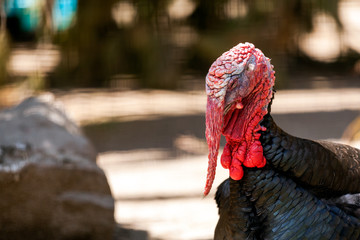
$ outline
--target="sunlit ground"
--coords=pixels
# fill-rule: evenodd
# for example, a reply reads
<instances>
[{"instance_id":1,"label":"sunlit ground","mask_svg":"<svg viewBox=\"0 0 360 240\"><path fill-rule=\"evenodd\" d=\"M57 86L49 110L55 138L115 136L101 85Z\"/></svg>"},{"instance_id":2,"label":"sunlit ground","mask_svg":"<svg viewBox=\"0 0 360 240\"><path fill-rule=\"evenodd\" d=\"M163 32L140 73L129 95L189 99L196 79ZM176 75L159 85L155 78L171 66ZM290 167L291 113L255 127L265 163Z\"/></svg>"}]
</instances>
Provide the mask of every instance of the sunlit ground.
<instances>
[{"instance_id":1,"label":"sunlit ground","mask_svg":"<svg viewBox=\"0 0 360 240\"><path fill-rule=\"evenodd\" d=\"M72 90L74 91L55 92L55 96L72 119L84 128L85 133L99 150L98 163L105 171L116 202L115 218L118 223L128 228L147 231L151 239L212 239L214 229L218 218L216 205L213 196L217 185L227 177L227 172L218 166L214 188L208 197L202 198L207 166L207 148L204 137L206 97L204 91L169 91L149 90L127 91L105 90ZM344 88L322 88L303 90L278 90L272 108L273 117L283 129L294 135L315 139L331 139L339 142L346 127L360 112L360 88L348 88L344 84ZM15 94L12 98L15 104L27 95Z\"/></svg>"},{"instance_id":2,"label":"sunlit ground","mask_svg":"<svg viewBox=\"0 0 360 240\"><path fill-rule=\"evenodd\" d=\"M129 151L105 152L99 155L99 163L104 169L108 177L116 202L116 217L117 221L132 227L149 231L151 237L163 239L211 239L217 220L217 211L213 196L215 188L207 198L202 197L207 165L206 146L204 151L203 139L189 138L178 136L184 143L176 143L191 152L194 145L199 149L198 155L190 155L180 156L171 160L165 160L167 156L166 150L158 149L142 149ZM273 107L274 115L282 114L327 111L331 112L345 110L360 111L360 89L339 89L337 90L289 91L278 91ZM138 102L138 111L133 117L145 118L147 114L159 117L174 114L173 110L178 108L177 114L186 114L203 113L205 106L205 98L203 93L194 94L176 93L172 95L168 92L149 92L143 93L135 92L133 98L129 94L126 102L138 101L143 98L143 103ZM227 177L227 172L219 167L214 186L216 186ZM136 107L129 108L118 106L112 100L114 109L121 108L124 114L128 111L134 113ZM323 127L323 131L331 131L331 125L315 123L319 129ZM304 125L296 126L295 122L290 130L287 126L289 131L297 130L301 131ZM114 132L113 134L121 134L121 132ZM155 142L157 136L153 136ZM139 110L145 108L144 112ZM149 99L153 99L149 104ZM118 102L123 104L123 100Z\"/></svg>"},{"instance_id":3,"label":"sunlit ground","mask_svg":"<svg viewBox=\"0 0 360 240\"><path fill-rule=\"evenodd\" d=\"M213 190L208 197L202 198L207 166L207 147L204 137L204 116L206 97L203 91L182 92L150 90L129 91L83 90L76 90L67 92L55 92L55 96L72 119L84 128L85 133L99 150L98 163L105 171L116 203L115 217L117 222L128 228L148 231L150 239L195 239L212 239L214 229L218 218L216 205L213 198L217 185L227 177L227 171L218 166ZM360 88L347 88L331 89L322 88L307 90L285 90L277 92L272 106L272 114L279 125L293 135L315 139L328 139L339 141L346 127L360 112Z\"/></svg>"},{"instance_id":4,"label":"sunlit ground","mask_svg":"<svg viewBox=\"0 0 360 240\"><path fill-rule=\"evenodd\" d=\"M217 211L213 196L216 186L227 177L227 172L219 166L214 186L210 196L203 198L202 193L204 187L207 165L206 146L203 136L196 136L197 128L202 128L204 123L197 120L193 122L183 121L183 128L188 128L188 132L180 129L177 133L165 132L178 127L172 120L186 116L192 117L197 116L203 118L206 98L203 92L140 91L116 92L91 91L83 92L76 91L58 95L69 115L79 123L85 126L85 130L96 143L96 140L87 126L110 120L126 128L130 122L134 123L134 129L117 128L111 125L109 130L102 128L97 131L104 132L109 131L108 135L99 136L100 141L109 141L113 145L107 151L105 145L100 144L99 164L104 170L108 178L116 203L115 217L117 221L126 227L148 231L150 237L154 239L211 239L217 220ZM280 125L292 134L311 138L330 138L339 142L341 135L347 125L360 112L360 88L344 88L339 89L298 90L278 91L273 105L273 115ZM155 147L150 143L143 143L141 136L149 141L170 142L168 147ZM138 133L147 123L155 132L154 136L144 136L150 132ZM127 136L129 130L134 130L135 138ZM169 138L161 140L163 134L169 134ZM148 124L159 121L159 125Z\"/></svg>"}]
</instances>

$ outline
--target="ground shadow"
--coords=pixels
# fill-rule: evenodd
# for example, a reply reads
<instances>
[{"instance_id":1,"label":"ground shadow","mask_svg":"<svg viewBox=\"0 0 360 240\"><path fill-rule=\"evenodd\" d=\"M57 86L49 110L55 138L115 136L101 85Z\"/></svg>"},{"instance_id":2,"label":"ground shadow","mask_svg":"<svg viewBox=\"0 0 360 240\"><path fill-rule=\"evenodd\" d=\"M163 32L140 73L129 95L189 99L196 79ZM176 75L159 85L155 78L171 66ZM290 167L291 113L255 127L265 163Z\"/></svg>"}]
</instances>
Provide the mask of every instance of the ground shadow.
<instances>
[{"instance_id":1,"label":"ground shadow","mask_svg":"<svg viewBox=\"0 0 360 240\"><path fill-rule=\"evenodd\" d=\"M117 224L115 232L114 240L150 240L150 238L148 232L144 230L140 230L129 228L129 227L118 224Z\"/></svg>"},{"instance_id":2,"label":"ground shadow","mask_svg":"<svg viewBox=\"0 0 360 240\"><path fill-rule=\"evenodd\" d=\"M165 149L169 151L174 151L174 140L181 135L191 135L201 140L205 141L204 133L205 129L205 115L194 115L170 117L161 117L149 120L142 120L123 122L109 122L97 124L87 125L83 127L84 132L94 145L99 152L116 151L157 148ZM348 125L359 113L358 111L343 110L345 111L307 113L273 114L274 119L281 128L291 134L300 137L312 139L339 139ZM225 144L223 139L222 144Z\"/></svg>"}]
</instances>

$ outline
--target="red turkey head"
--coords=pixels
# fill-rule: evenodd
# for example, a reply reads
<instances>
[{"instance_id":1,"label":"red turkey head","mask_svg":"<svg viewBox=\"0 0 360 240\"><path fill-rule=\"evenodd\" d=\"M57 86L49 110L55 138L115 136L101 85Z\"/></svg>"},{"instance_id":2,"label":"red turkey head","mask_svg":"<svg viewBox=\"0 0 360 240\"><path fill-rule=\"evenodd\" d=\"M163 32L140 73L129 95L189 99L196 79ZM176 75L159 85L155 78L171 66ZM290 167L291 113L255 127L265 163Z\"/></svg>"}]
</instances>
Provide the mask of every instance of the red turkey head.
<instances>
[{"instance_id":1,"label":"red turkey head","mask_svg":"<svg viewBox=\"0 0 360 240\"><path fill-rule=\"evenodd\" d=\"M204 195L206 196L210 192L215 175L221 133L226 137L227 143L224 149L221 159L221 163L224 168L229 169L230 177L235 180L241 179L243 175L243 166L248 167L263 167L266 163L263 153L263 149L259 140L260 136L259 130L266 130L260 126L260 122L267 111L272 95L272 90L275 78L273 68L269 61L259 49L255 48L253 44L249 43L241 43L223 54L212 64L206 77L207 108L206 111L206 136L209 149L209 161L207 177Z\"/></svg>"}]
</instances>

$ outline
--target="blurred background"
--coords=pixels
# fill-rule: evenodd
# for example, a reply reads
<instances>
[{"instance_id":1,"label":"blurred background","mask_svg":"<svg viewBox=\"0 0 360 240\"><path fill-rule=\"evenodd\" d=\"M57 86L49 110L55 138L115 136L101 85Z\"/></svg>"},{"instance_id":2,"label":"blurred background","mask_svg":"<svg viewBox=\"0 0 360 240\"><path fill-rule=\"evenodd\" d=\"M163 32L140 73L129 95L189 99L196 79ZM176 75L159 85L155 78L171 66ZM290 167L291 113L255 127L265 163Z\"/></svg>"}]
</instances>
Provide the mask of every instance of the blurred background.
<instances>
[{"instance_id":1,"label":"blurred background","mask_svg":"<svg viewBox=\"0 0 360 240\"><path fill-rule=\"evenodd\" d=\"M205 105L204 80L209 67L216 58L239 42L252 42L270 58L275 67L277 92L273 107L273 115L279 125L292 134L303 137L317 139L328 139L356 144L360 122L355 120L360 110L360 2L356 0L279 0L107 0L0 0L0 109L7 108L30 96L51 92L62 102L66 111L75 122L80 125L99 153L98 162L107 175L116 203L115 217L118 223L129 231L122 233L124 239L211 239L217 219L217 210L212 196L202 198L207 165L207 148L204 137L204 117ZM219 183L228 176L225 170L219 169L215 184Z\"/></svg>"}]
</instances>

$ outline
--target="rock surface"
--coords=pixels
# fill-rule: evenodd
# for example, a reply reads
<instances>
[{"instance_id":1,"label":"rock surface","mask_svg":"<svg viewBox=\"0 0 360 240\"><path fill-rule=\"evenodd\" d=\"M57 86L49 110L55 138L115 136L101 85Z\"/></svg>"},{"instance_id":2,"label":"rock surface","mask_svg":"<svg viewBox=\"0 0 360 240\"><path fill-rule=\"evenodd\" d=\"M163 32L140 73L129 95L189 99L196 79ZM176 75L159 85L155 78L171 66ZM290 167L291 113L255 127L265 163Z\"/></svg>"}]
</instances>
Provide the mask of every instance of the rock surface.
<instances>
[{"instance_id":1,"label":"rock surface","mask_svg":"<svg viewBox=\"0 0 360 240\"><path fill-rule=\"evenodd\" d=\"M108 183L103 171L96 164L96 152L75 124L67 118L58 103L52 100L52 95L39 98L29 98L17 106L0 113L0 239L112 239L115 225L114 218L114 203Z\"/></svg>"}]
</instances>

